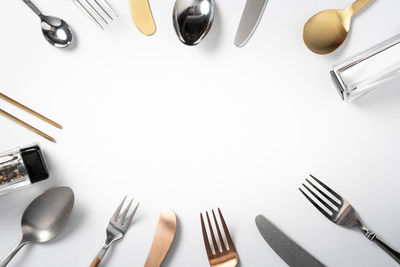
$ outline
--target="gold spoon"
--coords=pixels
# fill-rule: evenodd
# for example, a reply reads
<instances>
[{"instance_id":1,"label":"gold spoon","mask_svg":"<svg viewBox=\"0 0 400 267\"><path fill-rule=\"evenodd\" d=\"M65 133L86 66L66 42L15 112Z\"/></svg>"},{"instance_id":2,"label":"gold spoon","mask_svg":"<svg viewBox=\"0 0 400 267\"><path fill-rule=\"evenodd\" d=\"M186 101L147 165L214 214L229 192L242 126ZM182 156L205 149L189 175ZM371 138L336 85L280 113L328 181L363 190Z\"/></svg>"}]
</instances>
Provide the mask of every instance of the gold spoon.
<instances>
[{"instance_id":1,"label":"gold spoon","mask_svg":"<svg viewBox=\"0 0 400 267\"><path fill-rule=\"evenodd\" d=\"M334 51L344 43L350 29L352 17L362 8L372 0L356 0L349 8L342 10L326 10L318 13L309 19L305 25L303 31L303 38L306 45L312 52L319 54L328 54Z\"/></svg>"}]
</instances>

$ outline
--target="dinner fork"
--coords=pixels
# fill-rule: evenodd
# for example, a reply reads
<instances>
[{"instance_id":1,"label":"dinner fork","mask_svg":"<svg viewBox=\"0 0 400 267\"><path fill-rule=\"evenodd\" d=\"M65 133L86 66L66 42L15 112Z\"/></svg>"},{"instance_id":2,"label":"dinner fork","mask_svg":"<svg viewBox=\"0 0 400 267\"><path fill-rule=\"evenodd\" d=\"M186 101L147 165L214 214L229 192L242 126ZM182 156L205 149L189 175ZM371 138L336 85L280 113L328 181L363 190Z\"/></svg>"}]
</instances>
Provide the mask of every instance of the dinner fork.
<instances>
[{"instance_id":1,"label":"dinner fork","mask_svg":"<svg viewBox=\"0 0 400 267\"><path fill-rule=\"evenodd\" d=\"M218 212L227 243L228 247L226 245L223 239L217 220L213 209L212 212L213 217L218 236L218 238L221 249L218 246L217 242L211 223L208 213L207 211L206 214L209 230L211 237L212 243L212 247L211 247L202 214L200 214L202 232L205 246L210 265L212 267L234 267L238 265L239 259L225 221L219 208L218 207Z\"/></svg>"},{"instance_id":2,"label":"dinner fork","mask_svg":"<svg viewBox=\"0 0 400 267\"><path fill-rule=\"evenodd\" d=\"M344 199L338 194L314 176L310 175L315 182L311 182L309 179L305 179L312 188L303 183L304 188L310 193L306 194L300 187L299 189L306 198L326 217L333 222L341 226L348 228L359 230L365 235L367 239L373 241L394 259L398 263L400 263L400 253L389 246L383 241L372 231L367 228L361 221L357 213L350 203ZM338 200L335 200L323 191L320 187L324 189ZM312 199L309 194L311 194L319 203Z\"/></svg>"},{"instance_id":3,"label":"dinner fork","mask_svg":"<svg viewBox=\"0 0 400 267\"><path fill-rule=\"evenodd\" d=\"M116 210L111 218L106 230L107 237L104 245L92 263L90 267L97 267L100 263L108 249L113 243L123 238L125 233L129 227L139 205L139 202L131 213L128 217L127 214L131 206L133 200L132 199L120 216L121 209L126 199L125 196L123 200Z\"/></svg>"},{"instance_id":4,"label":"dinner fork","mask_svg":"<svg viewBox=\"0 0 400 267\"><path fill-rule=\"evenodd\" d=\"M89 18L94 22L101 28L104 29L103 24L104 24L108 25L110 20L111 22L114 18L119 16L106 0L92 0L95 2L94 3L89 0L72 0L73 3Z\"/></svg>"}]
</instances>

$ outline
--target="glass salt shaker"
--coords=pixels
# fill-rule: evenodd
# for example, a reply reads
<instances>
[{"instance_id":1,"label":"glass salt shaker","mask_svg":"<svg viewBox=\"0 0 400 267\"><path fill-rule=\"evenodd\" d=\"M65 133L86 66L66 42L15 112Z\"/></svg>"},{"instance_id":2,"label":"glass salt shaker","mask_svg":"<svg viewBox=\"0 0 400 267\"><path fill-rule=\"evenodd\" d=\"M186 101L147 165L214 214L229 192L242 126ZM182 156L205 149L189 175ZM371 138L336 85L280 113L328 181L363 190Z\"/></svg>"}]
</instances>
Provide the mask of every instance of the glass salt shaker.
<instances>
[{"instance_id":1,"label":"glass salt shaker","mask_svg":"<svg viewBox=\"0 0 400 267\"><path fill-rule=\"evenodd\" d=\"M399 34L360 53L350 58L339 64L333 66L331 72L330 70L331 77L343 100L347 101L351 101L371 91L382 87L389 81L396 79L400 80L400 34Z\"/></svg>"},{"instance_id":2,"label":"glass salt shaker","mask_svg":"<svg viewBox=\"0 0 400 267\"><path fill-rule=\"evenodd\" d=\"M0 196L28 186L34 183L47 179L49 176L48 170L39 145L36 144L31 146L23 148L16 148L0 154Z\"/></svg>"}]
</instances>

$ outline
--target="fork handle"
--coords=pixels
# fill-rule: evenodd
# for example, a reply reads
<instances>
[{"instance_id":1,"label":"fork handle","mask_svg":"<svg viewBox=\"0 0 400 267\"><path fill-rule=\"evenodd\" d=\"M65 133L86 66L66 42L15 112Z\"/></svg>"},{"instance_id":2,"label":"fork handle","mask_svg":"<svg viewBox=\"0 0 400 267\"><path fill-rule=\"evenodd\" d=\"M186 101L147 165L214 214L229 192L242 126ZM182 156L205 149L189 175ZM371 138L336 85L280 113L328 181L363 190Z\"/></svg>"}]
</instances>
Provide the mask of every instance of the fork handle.
<instances>
[{"instance_id":1,"label":"fork handle","mask_svg":"<svg viewBox=\"0 0 400 267\"><path fill-rule=\"evenodd\" d=\"M382 240L379 237L375 236L371 241L373 241L389 255L398 263L400 264L400 253L392 248L388 245Z\"/></svg>"}]
</instances>

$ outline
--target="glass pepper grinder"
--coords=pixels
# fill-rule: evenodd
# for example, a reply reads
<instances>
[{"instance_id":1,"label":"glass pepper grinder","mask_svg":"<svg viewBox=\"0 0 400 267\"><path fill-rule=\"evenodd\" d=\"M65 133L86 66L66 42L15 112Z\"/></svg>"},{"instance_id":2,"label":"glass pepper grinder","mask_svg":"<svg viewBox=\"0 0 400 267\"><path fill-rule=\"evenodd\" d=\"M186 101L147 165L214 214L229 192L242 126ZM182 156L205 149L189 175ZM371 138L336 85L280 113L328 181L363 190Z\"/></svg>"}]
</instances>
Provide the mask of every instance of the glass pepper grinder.
<instances>
[{"instance_id":1,"label":"glass pepper grinder","mask_svg":"<svg viewBox=\"0 0 400 267\"><path fill-rule=\"evenodd\" d=\"M38 144L22 148L16 148L0 154L0 196L28 186L34 183L47 179L49 176L48 170L40 148Z\"/></svg>"}]
</instances>

